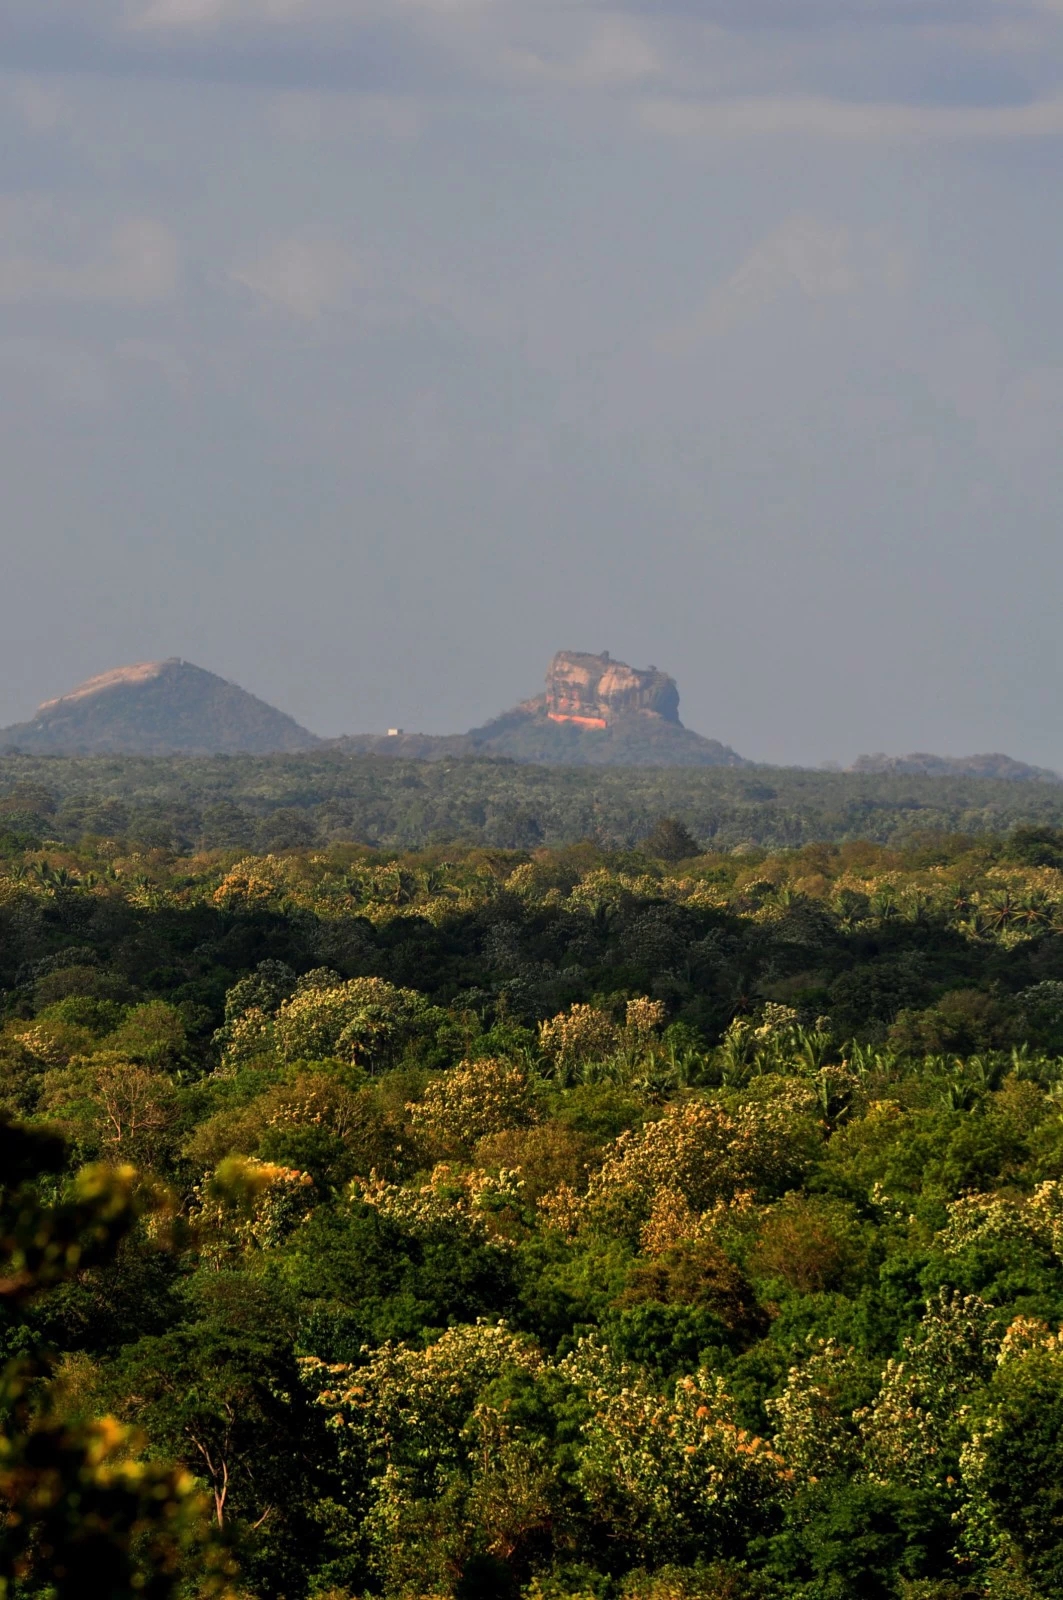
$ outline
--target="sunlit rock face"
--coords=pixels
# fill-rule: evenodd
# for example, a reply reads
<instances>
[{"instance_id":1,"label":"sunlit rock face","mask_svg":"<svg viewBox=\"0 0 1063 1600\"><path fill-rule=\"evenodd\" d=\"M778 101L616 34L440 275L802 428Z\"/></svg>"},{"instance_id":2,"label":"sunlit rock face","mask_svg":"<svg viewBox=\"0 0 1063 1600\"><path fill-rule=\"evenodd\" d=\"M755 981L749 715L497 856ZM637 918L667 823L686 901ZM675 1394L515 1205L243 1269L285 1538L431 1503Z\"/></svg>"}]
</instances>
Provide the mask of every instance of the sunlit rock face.
<instances>
[{"instance_id":1,"label":"sunlit rock face","mask_svg":"<svg viewBox=\"0 0 1063 1600\"><path fill-rule=\"evenodd\" d=\"M543 709L550 720L606 729L617 717L639 714L654 716L678 725L678 689L674 679L652 666L643 670L612 659L607 652L597 655L579 652L560 651L554 656L547 674L545 695L542 699Z\"/></svg>"},{"instance_id":2,"label":"sunlit rock face","mask_svg":"<svg viewBox=\"0 0 1063 1600\"><path fill-rule=\"evenodd\" d=\"M547 674L545 691L520 703L463 735L360 735L338 741L339 747L353 753L430 760L483 757L549 765L669 766L750 766L749 762L720 741L704 737L683 726L678 717L679 694L675 680L652 666L641 670L602 654L562 650L554 656Z\"/></svg>"}]
</instances>

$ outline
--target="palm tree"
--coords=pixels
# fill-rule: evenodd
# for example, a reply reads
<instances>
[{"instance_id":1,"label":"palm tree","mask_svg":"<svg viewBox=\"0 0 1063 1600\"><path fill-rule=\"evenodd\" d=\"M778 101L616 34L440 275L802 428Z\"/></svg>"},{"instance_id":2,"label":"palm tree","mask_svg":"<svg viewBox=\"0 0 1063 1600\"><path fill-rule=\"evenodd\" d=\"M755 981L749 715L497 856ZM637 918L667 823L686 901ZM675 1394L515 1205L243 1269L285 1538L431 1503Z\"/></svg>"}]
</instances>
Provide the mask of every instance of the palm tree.
<instances>
[{"instance_id":1,"label":"palm tree","mask_svg":"<svg viewBox=\"0 0 1063 1600\"><path fill-rule=\"evenodd\" d=\"M1031 889L1020 896L1017 903L1016 920L1022 925L1029 928L1047 926L1050 921L1052 907L1048 896L1043 890Z\"/></svg>"},{"instance_id":2,"label":"palm tree","mask_svg":"<svg viewBox=\"0 0 1063 1600\"><path fill-rule=\"evenodd\" d=\"M955 918L963 918L968 915L974 903L971 890L966 885L956 885L947 898L948 909Z\"/></svg>"},{"instance_id":3,"label":"palm tree","mask_svg":"<svg viewBox=\"0 0 1063 1600\"><path fill-rule=\"evenodd\" d=\"M994 932L1004 932L1018 920L1020 911L1019 901L1009 887L1004 889L992 891L983 899L981 907L982 917L986 925Z\"/></svg>"},{"instance_id":4,"label":"palm tree","mask_svg":"<svg viewBox=\"0 0 1063 1600\"><path fill-rule=\"evenodd\" d=\"M891 885L884 885L874 891L871 898L870 907L872 914L881 920L890 920L898 915L898 899L896 889Z\"/></svg>"},{"instance_id":5,"label":"palm tree","mask_svg":"<svg viewBox=\"0 0 1063 1600\"><path fill-rule=\"evenodd\" d=\"M809 1074L818 1072L834 1052L832 1034L828 1031L818 1027L811 1030L799 1025L794 1031L793 1056Z\"/></svg>"},{"instance_id":6,"label":"palm tree","mask_svg":"<svg viewBox=\"0 0 1063 1600\"><path fill-rule=\"evenodd\" d=\"M905 921L915 924L921 924L926 922L931 903L930 898L925 892L916 888L907 891L901 899L901 914Z\"/></svg>"}]
</instances>

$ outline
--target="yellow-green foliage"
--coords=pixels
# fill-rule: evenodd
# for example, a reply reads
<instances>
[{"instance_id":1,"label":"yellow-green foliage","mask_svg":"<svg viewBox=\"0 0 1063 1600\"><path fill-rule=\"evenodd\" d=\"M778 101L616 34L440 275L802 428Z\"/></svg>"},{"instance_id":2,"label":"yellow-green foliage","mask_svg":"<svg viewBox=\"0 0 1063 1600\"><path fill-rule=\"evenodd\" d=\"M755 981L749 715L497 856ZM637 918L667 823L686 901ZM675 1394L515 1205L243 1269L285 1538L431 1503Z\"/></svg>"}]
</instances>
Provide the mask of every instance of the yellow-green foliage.
<instances>
[{"instance_id":1,"label":"yellow-green foliage","mask_svg":"<svg viewBox=\"0 0 1063 1600\"><path fill-rule=\"evenodd\" d=\"M904 853L873 844L709 855L675 870L644 853L443 848L407 856L344 846L187 854L133 849L103 836L0 856L0 1102L35 1126L57 1126L68 1141L31 1187L7 1181L0 1338L13 1358L20 1432L0 1466L27 1565L18 1598L49 1593L39 1511L114 1491L135 1564L160 1532L141 1504L147 1493L168 1531L156 1544L162 1595L171 1568L193 1597L233 1580L227 1546L203 1538L204 1506L243 1564L241 1600L1050 1600L1063 1591L1063 840L928 840ZM46 1483L29 1461L35 1439L65 1462Z\"/></svg>"},{"instance_id":2,"label":"yellow-green foliage","mask_svg":"<svg viewBox=\"0 0 1063 1600\"><path fill-rule=\"evenodd\" d=\"M518 1068L498 1059L483 1058L464 1062L429 1081L420 1100L408 1106L412 1125L426 1139L445 1148L461 1149L490 1134L524 1126L534 1120L534 1111L526 1075Z\"/></svg>"}]
</instances>

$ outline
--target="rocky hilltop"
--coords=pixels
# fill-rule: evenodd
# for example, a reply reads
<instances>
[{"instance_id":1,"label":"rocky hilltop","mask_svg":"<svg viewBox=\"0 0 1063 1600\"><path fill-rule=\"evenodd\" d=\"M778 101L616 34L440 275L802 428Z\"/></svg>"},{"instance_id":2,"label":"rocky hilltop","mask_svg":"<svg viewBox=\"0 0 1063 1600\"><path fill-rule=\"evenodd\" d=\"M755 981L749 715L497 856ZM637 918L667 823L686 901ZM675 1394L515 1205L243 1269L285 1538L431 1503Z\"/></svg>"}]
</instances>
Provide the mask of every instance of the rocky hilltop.
<instances>
[{"instance_id":1,"label":"rocky hilltop","mask_svg":"<svg viewBox=\"0 0 1063 1600\"><path fill-rule=\"evenodd\" d=\"M242 752L259 754L310 749L322 742L287 715L225 679L178 658L119 667L90 679L63 695L41 704L32 720L0 730L0 750L13 748L29 753L221 754Z\"/></svg>"},{"instance_id":2,"label":"rocky hilltop","mask_svg":"<svg viewBox=\"0 0 1063 1600\"><path fill-rule=\"evenodd\" d=\"M727 746L685 728L678 716L679 694L675 680L655 667L637 669L603 654L561 651L551 661L543 692L464 735L440 737L419 734L361 735L339 742L353 753L373 753L426 760L472 755L557 765L742 767L752 765Z\"/></svg>"},{"instance_id":3,"label":"rocky hilltop","mask_svg":"<svg viewBox=\"0 0 1063 1600\"><path fill-rule=\"evenodd\" d=\"M550 721L603 729L624 717L639 714L658 717L676 726L681 726L678 715L679 695L675 680L653 667L643 670L612 660L607 651L600 655L563 651L555 655L548 670L545 693L524 705L531 714L545 714Z\"/></svg>"}]
</instances>

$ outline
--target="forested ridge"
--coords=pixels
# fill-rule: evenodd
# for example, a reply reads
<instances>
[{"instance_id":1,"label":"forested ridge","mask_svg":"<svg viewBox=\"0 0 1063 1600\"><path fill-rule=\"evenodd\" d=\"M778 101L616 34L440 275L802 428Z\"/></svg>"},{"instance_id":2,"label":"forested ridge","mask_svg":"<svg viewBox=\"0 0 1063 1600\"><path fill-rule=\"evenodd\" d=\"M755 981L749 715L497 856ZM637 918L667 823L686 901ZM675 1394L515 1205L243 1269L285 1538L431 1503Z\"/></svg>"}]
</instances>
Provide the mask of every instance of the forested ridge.
<instances>
[{"instance_id":1,"label":"forested ridge","mask_svg":"<svg viewBox=\"0 0 1063 1600\"><path fill-rule=\"evenodd\" d=\"M352 841L398 851L457 842L503 848L557 847L590 838L608 850L636 846L661 814L679 817L703 846L726 851L746 847L793 848L814 841L868 840L894 845L931 831L1000 834L1021 823L1063 826L1063 783L871 772L845 773L785 768L600 768L526 765L489 757L427 761L319 750L284 755L196 757L0 755L0 848L53 840L70 845L85 839L114 838L183 851L237 847L263 852Z\"/></svg>"},{"instance_id":2,"label":"forested ridge","mask_svg":"<svg viewBox=\"0 0 1063 1600\"><path fill-rule=\"evenodd\" d=\"M324 837L301 847L188 847L70 823L80 799L51 761L21 775L0 849L0 1339L3 1345L0 1578L18 1600L143 1594L320 1600L515 1597L531 1600L1054 1600L1063 1585L1063 836L1044 824L992 835L928 833L894 849L867 840L705 853L680 819L659 819L636 847L378 849Z\"/></svg>"}]
</instances>

